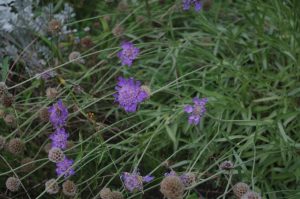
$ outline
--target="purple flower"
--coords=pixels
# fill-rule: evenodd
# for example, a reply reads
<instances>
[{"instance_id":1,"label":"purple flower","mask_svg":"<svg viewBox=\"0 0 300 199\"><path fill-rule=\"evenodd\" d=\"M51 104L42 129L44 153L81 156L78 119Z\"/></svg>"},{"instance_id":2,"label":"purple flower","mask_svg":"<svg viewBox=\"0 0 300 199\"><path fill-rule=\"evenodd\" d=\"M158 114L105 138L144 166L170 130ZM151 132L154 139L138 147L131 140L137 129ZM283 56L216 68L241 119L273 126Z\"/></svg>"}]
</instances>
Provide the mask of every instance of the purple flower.
<instances>
[{"instance_id":1,"label":"purple flower","mask_svg":"<svg viewBox=\"0 0 300 199\"><path fill-rule=\"evenodd\" d=\"M67 145L67 139L69 136L67 132L66 132L64 128L60 128L56 129L54 133L50 135L50 139L52 140L52 145L50 146L55 147L62 149L66 149Z\"/></svg>"},{"instance_id":2,"label":"purple flower","mask_svg":"<svg viewBox=\"0 0 300 199\"><path fill-rule=\"evenodd\" d=\"M191 6L194 6L196 12L199 12L200 11L202 7L202 2L201 4L200 0L183 0L182 2L183 6L183 10L189 10Z\"/></svg>"},{"instance_id":3,"label":"purple flower","mask_svg":"<svg viewBox=\"0 0 300 199\"><path fill-rule=\"evenodd\" d=\"M48 111L50 115L50 121L55 128L58 128L64 126L66 122L68 115L68 111L66 107L63 104L61 99L59 99L57 103L51 106L48 110Z\"/></svg>"},{"instance_id":4,"label":"purple flower","mask_svg":"<svg viewBox=\"0 0 300 199\"><path fill-rule=\"evenodd\" d=\"M154 178L153 176L149 176L149 175L142 177L139 172L127 173L129 172L123 172L121 176L121 180L123 181L125 188L131 192L138 191L142 191L143 189L143 182L147 182L145 183L151 182Z\"/></svg>"},{"instance_id":5,"label":"purple flower","mask_svg":"<svg viewBox=\"0 0 300 199\"><path fill-rule=\"evenodd\" d=\"M117 85L115 88L117 92L118 93L114 94L115 100L116 101L118 102L120 106L124 108L126 112L135 112L137 109L138 104L146 100L149 96L149 94L143 89L142 89L140 81L136 81L132 78L127 79L119 76Z\"/></svg>"},{"instance_id":6,"label":"purple flower","mask_svg":"<svg viewBox=\"0 0 300 199\"><path fill-rule=\"evenodd\" d=\"M58 176L62 175L66 178L75 174L75 172L73 168L72 167L72 166L74 162L73 160L66 158L63 161L56 163L56 172Z\"/></svg>"},{"instance_id":7,"label":"purple flower","mask_svg":"<svg viewBox=\"0 0 300 199\"><path fill-rule=\"evenodd\" d=\"M171 171L169 172L164 174L165 177L170 176L177 176L177 173L175 171Z\"/></svg>"},{"instance_id":8,"label":"purple flower","mask_svg":"<svg viewBox=\"0 0 300 199\"><path fill-rule=\"evenodd\" d=\"M118 53L118 57L121 59L122 65L126 65L131 66L134 60L135 60L139 53L139 49L135 47L134 47L133 43L129 42L123 42L121 46L122 50Z\"/></svg>"},{"instance_id":9,"label":"purple flower","mask_svg":"<svg viewBox=\"0 0 300 199\"><path fill-rule=\"evenodd\" d=\"M204 114L205 114L206 110L205 106L208 101L208 99L206 98L198 99L200 98L196 97L194 98L193 99L194 105L188 105L184 107L184 111L189 114L189 116L188 120L190 124L194 124L195 125L199 124L200 120Z\"/></svg>"}]
</instances>

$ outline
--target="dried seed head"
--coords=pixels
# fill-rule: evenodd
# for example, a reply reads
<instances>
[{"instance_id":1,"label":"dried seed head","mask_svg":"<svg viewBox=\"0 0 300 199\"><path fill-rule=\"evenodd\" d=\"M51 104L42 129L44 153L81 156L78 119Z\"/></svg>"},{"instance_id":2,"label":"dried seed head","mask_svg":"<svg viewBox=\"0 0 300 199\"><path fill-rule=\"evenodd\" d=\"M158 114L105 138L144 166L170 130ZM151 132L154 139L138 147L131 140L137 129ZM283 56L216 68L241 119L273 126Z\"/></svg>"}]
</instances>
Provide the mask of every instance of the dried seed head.
<instances>
[{"instance_id":1,"label":"dried seed head","mask_svg":"<svg viewBox=\"0 0 300 199\"><path fill-rule=\"evenodd\" d=\"M39 110L39 119L43 122L48 122L49 120L49 113L48 108L44 107L43 108Z\"/></svg>"},{"instance_id":2,"label":"dried seed head","mask_svg":"<svg viewBox=\"0 0 300 199\"><path fill-rule=\"evenodd\" d=\"M82 64L86 63L85 62L83 58L81 58L81 54L79 52L75 51L74 51L70 53L68 57L69 61L72 61L76 63Z\"/></svg>"},{"instance_id":3,"label":"dried seed head","mask_svg":"<svg viewBox=\"0 0 300 199\"><path fill-rule=\"evenodd\" d=\"M93 42L91 38L89 36L85 36L87 37L82 38L80 42L81 46L84 48L89 48L93 46Z\"/></svg>"},{"instance_id":4,"label":"dried seed head","mask_svg":"<svg viewBox=\"0 0 300 199\"><path fill-rule=\"evenodd\" d=\"M54 33L58 33L61 29L61 22L59 20L53 19L48 23L48 28L49 32Z\"/></svg>"},{"instance_id":5,"label":"dried seed head","mask_svg":"<svg viewBox=\"0 0 300 199\"><path fill-rule=\"evenodd\" d=\"M8 93L4 93L2 96L1 101L4 107L11 107L14 101L14 96L11 94L7 92Z\"/></svg>"},{"instance_id":6,"label":"dried seed head","mask_svg":"<svg viewBox=\"0 0 300 199\"><path fill-rule=\"evenodd\" d=\"M4 118L5 123L9 126L14 127L16 126L16 120L15 116L11 114L7 114Z\"/></svg>"},{"instance_id":7,"label":"dried seed head","mask_svg":"<svg viewBox=\"0 0 300 199\"><path fill-rule=\"evenodd\" d=\"M220 169L223 170L230 170L234 168L234 166L233 162L229 161L225 161L220 164Z\"/></svg>"},{"instance_id":8,"label":"dried seed head","mask_svg":"<svg viewBox=\"0 0 300 199\"><path fill-rule=\"evenodd\" d=\"M103 188L99 193L101 199L113 199L113 196L111 190L108 188Z\"/></svg>"},{"instance_id":9,"label":"dried seed head","mask_svg":"<svg viewBox=\"0 0 300 199\"><path fill-rule=\"evenodd\" d=\"M8 142L7 148L8 146L8 151L15 155L18 154L22 153L24 150L24 143L20 140L22 139L16 138L12 139Z\"/></svg>"},{"instance_id":10,"label":"dried seed head","mask_svg":"<svg viewBox=\"0 0 300 199\"><path fill-rule=\"evenodd\" d=\"M196 175L194 173L188 172L190 173L186 173L180 176L180 178L185 187L189 187L193 185L194 183L195 185L196 179Z\"/></svg>"},{"instance_id":11,"label":"dried seed head","mask_svg":"<svg viewBox=\"0 0 300 199\"><path fill-rule=\"evenodd\" d=\"M63 161L65 158L65 156L63 152L60 148L54 147L52 148L51 148L48 154L48 159L52 162L57 163Z\"/></svg>"},{"instance_id":12,"label":"dried seed head","mask_svg":"<svg viewBox=\"0 0 300 199\"><path fill-rule=\"evenodd\" d=\"M56 194L58 193L60 189L58 184L55 179L52 179L48 180L45 184L45 189L47 193L52 194Z\"/></svg>"},{"instance_id":13,"label":"dried seed head","mask_svg":"<svg viewBox=\"0 0 300 199\"><path fill-rule=\"evenodd\" d=\"M2 136L0 134L0 149L1 151L4 147L6 142L6 139Z\"/></svg>"},{"instance_id":14,"label":"dried seed head","mask_svg":"<svg viewBox=\"0 0 300 199\"><path fill-rule=\"evenodd\" d=\"M118 24L113 28L112 32L115 37L122 37L124 33L124 28L119 24Z\"/></svg>"},{"instance_id":15,"label":"dried seed head","mask_svg":"<svg viewBox=\"0 0 300 199\"><path fill-rule=\"evenodd\" d=\"M124 198L121 192L117 191L113 191L112 194L112 199L124 199Z\"/></svg>"},{"instance_id":16,"label":"dried seed head","mask_svg":"<svg viewBox=\"0 0 300 199\"><path fill-rule=\"evenodd\" d=\"M262 198L259 193L251 191L250 191L246 193L239 199L262 199Z\"/></svg>"},{"instance_id":17,"label":"dried seed head","mask_svg":"<svg viewBox=\"0 0 300 199\"><path fill-rule=\"evenodd\" d=\"M129 8L129 7L126 1L122 0L123 1L120 1L117 7L117 10L121 12L127 12Z\"/></svg>"},{"instance_id":18,"label":"dried seed head","mask_svg":"<svg viewBox=\"0 0 300 199\"><path fill-rule=\"evenodd\" d=\"M19 179L15 177L9 177L6 181L6 188L11 191L14 192L18 191L19 187L20 187L21 183Z\"/></svg>"},{"instance_id":19,"label":"dried seed head","mask_svg":"<svg viewBox=\"0 0 300 199\"><path fill-rule=\"evenodd\" d=\"M5 83L4 82L0 82L0 97L7 92L7 87Z\"/></svg>"},{"instance_id":20,"label":"dried seed head","mask_svg":"<svg viewBox=\"0 0 300 199\"><path fill-rule=\"evenodd\" d=\"M160 185L160 190L161 192L166 198L171 199L183 199L184 187L184 185L181 180L178 176L166 176L162 181Z\"/></svg>"},{"instance_id":21,"label":"dried seed head","mask_svg":"<svg viewBox=\"0 0 300 199\"><path fill-rule=\"evenodd\" d=\"M249 187L247 184L242 182L240 182L236 183L233 187L233 189L234 195L238 198L240 198L251 189Z\"/></svg>"},{"instance_id":22,"label":"dried seed head","mask_svg":"<svg viewBox=\"0 0 300 199\"><path fill-rule=\"evenodd\" d=\"M20 170L21 172L25 172L27 173L32 171L32 169L33 171L35 167L34 160L32 158L26 157L28 158L25 158L21 160L21 164L22 168Z\"/></svg>"},{"instance_id":23,"label":"dried seed head","mask_svg":"<svg viewBox=\"0 0 300 199\"><path fill-rule=\"evenodd\" d=\"M55 99L56 98L58 94L58 90L56 88L52 88L50 87L46 89L46 96L50 99Z\"/></svg>"},{"instance_id":24,"label":"dried seed head","mask_svg":"<svg viewBox=\"0 0 300 199\"><path fill-rule=\"evenodd\" d=\"M76 195L77 188L74 182L72 181L68 180L66 181L62 184L63 192L66 196L71 196L71 197Z\"/></svg>"}]
</instances>

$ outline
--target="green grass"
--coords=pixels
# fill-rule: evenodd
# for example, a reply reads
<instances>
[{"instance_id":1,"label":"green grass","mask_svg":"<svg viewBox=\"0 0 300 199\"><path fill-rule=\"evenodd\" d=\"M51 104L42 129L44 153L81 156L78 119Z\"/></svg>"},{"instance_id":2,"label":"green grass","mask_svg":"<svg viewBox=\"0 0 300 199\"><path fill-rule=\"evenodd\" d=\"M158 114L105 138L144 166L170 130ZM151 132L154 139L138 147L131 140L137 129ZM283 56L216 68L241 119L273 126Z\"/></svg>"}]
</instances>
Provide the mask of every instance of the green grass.
<instances>
[{"instance_id":1,"label":"green grass","mask_svg":"<svg viewBox=\"0 0 300 199\"><path fill-rule=\"evenodd\" d=\"M240 181L248 183L252 189L262 194L263 198L275 199L279 198L300 199L300 88L300 47L299 0L231 1L214 1L210 10L197 13L193 11L183 12L170 1L160 4L156 1L149 1L148 13L144 0L130 5L129 11L121 12L116 9L116 4L110 4L100 1L92 5L81 5L76 11L85 17L72 24L79 29L79 34L86 35L82 30L85 26L91 26L91 36L94 42L94 48L85 49L69 44L66 52L60 50L56 43L51 44L58 52L59 65L53 67L59 74L57 78L47 82L28 77L21 78L16 74L13 82L7 82L11 87L10 91L16 95L16 101L13 107L4 111L16 113L18 128L9 128L1 121L1 134L9 138L15 137L19 132L22 139L26 141L25 157L34 157L37 168L30 173L19 173L21 157L15 157L6 152L1 152L0 170L1 192L5 192L4 183L7 177L16 173L22 181L25 189L15 194L11 194L14 198L63 198L63 195L51 196L43 192L45 179L56 177L54 164L48 161L43 148L50 141L46 139L52 130L50 123L39 123L37 110L56 102L45 97L45 89L50 86L60 88L60 97L69 108L70 116L67 128L75 144L73 148L67 151L67 155L75 159L76 175L72 178L78 186L78 198L94 198L101 188L107 186L117 190L122 190L126 198L139 198L152 199L163 198L159 193L159 184L167 170L164 164L168 161L170 167L179 173L189 171L196 172L198 176L196 185L187 192L185 198L197 199L200 192L208 199L220 198L234 198L231 192L232 185ZM138 112L127 114L115 104L113 94L117 76L135 77L150 87L152 91L151 98L141 105ZM120 38L116 38L111 32L116 23L121 23L125 31L124 38L133 41L141 50L141 54L132 67L121 67L116 55L119 50ZM157 176L152 183L145 185L144 195L140 192L132 194L125 191L119 178L120 172L131 171L137 167L143 175L150 174ZM195 96L208 97L209 101L206 115L198 126L190 126L187 122L187 116L183 111L184 105L189 104ZM68 54L73 50L81 51L88 64L80 65L68 63ZM229 174L220 171L218 165L225 160L232 160L237 167ZM73 84L79 84L85 91L79 95L73 92ZM145 16L144 22L138 24L135 18L139 15ZM111 16L111 21L107 22L102 17L107 14ZM88 119L88 112L94 113L95 120ZM95 28L92 24L96 21L100 21L100 28ZM22 65L18 65L15 72L22 71ZM73 111L76 105L79 111Z\"/></svg>"}]
</instances>

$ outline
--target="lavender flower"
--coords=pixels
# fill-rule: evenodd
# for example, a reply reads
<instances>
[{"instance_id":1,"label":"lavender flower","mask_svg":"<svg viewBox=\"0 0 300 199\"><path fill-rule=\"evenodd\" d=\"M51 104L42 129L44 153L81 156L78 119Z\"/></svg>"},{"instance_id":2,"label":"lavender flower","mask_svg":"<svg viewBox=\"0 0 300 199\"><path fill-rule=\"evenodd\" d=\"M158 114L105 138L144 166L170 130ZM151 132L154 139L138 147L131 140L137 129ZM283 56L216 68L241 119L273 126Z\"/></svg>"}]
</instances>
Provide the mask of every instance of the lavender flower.
<instances>
[{"instance_id":1,"label":"lavender flower","mask_svg":"<svg viewBox=\"0 0 300 199\"><path fill-rule=\"evenodd\" d=\"M143 182L147 182L147 183L153 180L154 178L153 176L149 176L149 175L142 177L139 172L127 173L129 172L123 172L121 176L121 180L123 181L125 188L131 192L138 191L142 191L143 189Z\"/></svg>"},{"instance_id":2,"label":"lavender flower","mask_svg":"<svg viewBox=\"0 0 300 199\"><path fill-rule=\"evenodd\" d=\"M49 111L50 117L50 121L55 128L58 128L64 126L66 122L68 116L68 112L67 108L63 105L63 103L61 99L59 99L57 103L51 106L48 111Z\"/></svg>"},{"instance_id":3,"label":"lavender flower","mask_svg":"<svg viewBox=\"0 0 300 199\"><path fill-rule=\"evenodd\" d=\"M121 59L122 65L126 65L131 66L134 60L135 60L139 53L139 49L135 47L134 47L133 43L129 42L123 42L121 46L122 50L118 53L118 57Z\"/></svg>"},{"instance_id":4,"label":"lavender flower","mask_svg":"<svg viewBox=\"0 0 300 199\"><path fill-rule=\"evenodd\" d=\"M205 106L208 101L208 99L206 98L198 99L200 98L196 97L194 98L193 99L194 105L188 105L184 107L184 111L189 114L189 116L188 120L190 124L194 124L195 125L199 124L200 120L204 114L205 114L206 110Z\"/></svg>"},{"instance_id":5,"label":"lavender flower","mask_svg":"<svg viewBox=\"0 0 300 199\"><path fill-rule=\"evenodd\" d=\"M119 76L117 85L115 89L116 89L117 93L115 95L114 93L115 101L117 101L118 102L120 106L124 108L126 112L135 112L137 109L138 104L146 100L149 96L147 92L143 89L142 90L140 81L136 81L132 78L127 79Z\"/></svg>"},{"instance_id":6,"label":"lavender flower","mask_svg":"<svg viewBox=\"0 0 300 199\"><path fill-rule=\"evenodd\" d=\"M200 0L183 0L182 2L183 6L183 10L189 10L191 6L194 6L196 12L199 12L200 11L202 7L202 2L201 4Z\"/></svg>"},{"instance_id":7,"label":"lavender flower","mask_svg":"<svg viewBox=\"0 0 300 199\"><path fill-rule=\"evenodd\" d=\"M56 163L56 172L58 176L62 175L66 178L75 174L75 172L73 168L72 167L72 166L74 162L73 160L66 158L63 161Z\"/></svg>"},{"instance_id":8,"label":"lavender flower","mask_svg":"<svg viewBox=\"0 0 300 199\"><path fill-rule=\"evenodd\" d=\"M66 132L64 128L57 128L54 133L50 135L50 139L52 140L52 144L51 147L56 147L62 149L66 149L67 147L67 140L69 136L67 132Z\"/></svg>"}]
</instances>

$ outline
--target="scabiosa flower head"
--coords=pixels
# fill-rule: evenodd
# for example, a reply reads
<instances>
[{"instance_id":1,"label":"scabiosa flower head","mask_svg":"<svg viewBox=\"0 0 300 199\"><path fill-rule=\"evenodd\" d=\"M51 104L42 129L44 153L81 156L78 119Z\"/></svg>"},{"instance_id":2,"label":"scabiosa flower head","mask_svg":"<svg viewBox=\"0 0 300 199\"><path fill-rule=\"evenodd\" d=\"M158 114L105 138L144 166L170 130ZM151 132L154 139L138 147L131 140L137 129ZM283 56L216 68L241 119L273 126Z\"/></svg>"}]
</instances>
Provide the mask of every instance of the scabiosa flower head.
<instances>
[{"instance_id":1,"label":"scabiosa flower head","mask_svg":"<svg viewBox=\"0 0 300 199\"><path fill-rule=\"evenodd\" d=\"M259 193L251 191L250 191L246 193L240 198L243 199L262 199L262 198Z\"/></svg>"},{"instance_id":2,"label":"scabiosa flower head","mask_svg":"<svg viewBox=\"0 0 300 199\"><path fill-rule=\"evenodd\" d=\"M65 125L68 115L68 111L66 107L64 105L61 99L59 99L57 103L53 105L49 108L50 117L50 121L55 128L61 127Z\"/></svg>"},{"instance_id":3,"label":"scabiosa flower head","mask_svg":"<svg viewBox=\"0 0 300 199\"><path fill-rule=\"evenodd\" d=\"M194 173L189 172L187 173L182 174L179 178L180 178L185 187L189 187L193 185L193 183L194 185L196 181L196 177Z\"/></svg>"},{"instance_id":4,"label":"scabiosa flower head","mask_svg":"<svg viewBox=\"0 0 300 199\"><path fill-rule=\"evenodd\" d=\"M58 176L62 175L66 178L75 174L75 172L73 168L72 167L72 166L74 162L73 160L66 158L63 161L56 163L56 172Z\"/></svg>"},{"instance_id":5,"label":"scabiosa flower head","mask_svg":"<svg viewBox=\"0 0 300 199\"><path fill-rule=\"evenodd\" d=\"M21 183L19 179L15 177L9 177L6 181L6 188L12 192L14 192L18 191L19 187L20 187Z\"/></svg>"},{"instance_id":6,"label":"scabiosa flower head","mask_svg":"<svg viewBox=\"0 0 300 199\"><path fill-rule=\"evenodd\" d=\"M135 112L137 109L138 104L146 100L149 96L147 92L141 88L141 84L140 81L136 81L132 78L127 79L125 78L119 77L118 79L118 83L115 89L116 89L117 93L114 95L115 99L115 101L119 102L119 105L124 108L126 112Z\"/></svg>"},{"instance_id":7,"label":"scabiosa flower head","mask_svg":"<svg viewBox=\"0 0 300 199\"><path fill-rule=\"evenodd\" d=\"M249 185L246 185L248 184L241 182L236 183L233 187L233 190L234 194L237 198L241 198L243 195L249 191L250 191L250 189Z\"/></svg>"},{"instance_id":8,"label":"scabiosa flower head","mask_svg":"<svg viewBox=\"0 0 300 199\"><path fill-rule=\"evenodd\" d=\"M55 179L51 179L47 181L46 181L45 185L45 189L47 193L52 194L56 194L58 193L60 189L58 184Z\"/></svg>"},{"instance_id":9,"label":"scabiosa flower head","mask_svg":"<svg viewBox=\"0 0 300 199\"><path fill-rule=\"evenodd\" d=\"M64 195L73 197L74 196L75 196L77 191L77 187L73 181L68 180L66 181L62 184L62 186Z\"/></svg>"},{"instance_id":10,"label":"scabiosa flower head","mask_svg":"<svg viewBox=\"0 0 300 199\"><path fill-rule=\"evenodd\" d=\"M52 145L50 146L55 147L62 149L66 149L67 147L67 140L69 136L67 132L66 132L64 128L57 128L54 133L50 135L50 139L52 140Z\"/></svg>"},{"instance_id":11,"label":"scabiosa flower head","mask_svg":"<svg viewBox=\"0 0 300 199\"><path fill-rule=\"evenodd\" d=\"M209 99L205 98L199 99L198 97L194 97L196 98L193 98L194 105L188 105L184 107L184 111L189 114L189 118L188 119L189 123L195 125L199 124L200 120L205 113L206 112L206 108L205 107L208 100Z\"/></svg>"},{"instance_id":12,"label":"scabiosa flower head","mask_svg":"<svg viewBox=\"0 0 300 199\"><path fill-rule=\"evenodd\" d=\"M122 50L118 53L118 57L121 59L122 65L126 65L131 66L133 62L139 54L139 49L135 47L133 43L129 42L123 42L121 46Z\"/></svg>"},{"instance_id":13,"label":"scabiosa flower head","mask_svg":"<svg viewBox=\"0 0 300 199\"><path fill-rule=\"evenodd\" d=\"M121 180L123 181L125 188L131 192L135 191L139 191L143 190L143 182L145 182L147 183L153 180L154 178L154 177L149 175L145 176L144 177L139 174L141 173L134 171L136 172L131 173L125 172L121 175Z\"/></svg>"},{"instance_id":14,"label":"scabiosa flower head","mask_svg":"<svg viewBox=\"0 0 300 199\"><path fill-rule=\"evenodd\" d=\"M183 10L189 10L191 6L194 6L196 12L199 12L200 11L202 7L202 2L201 4L200 0L183 0L182 2L183 6Z\"/></svg>"}]
</instances>

